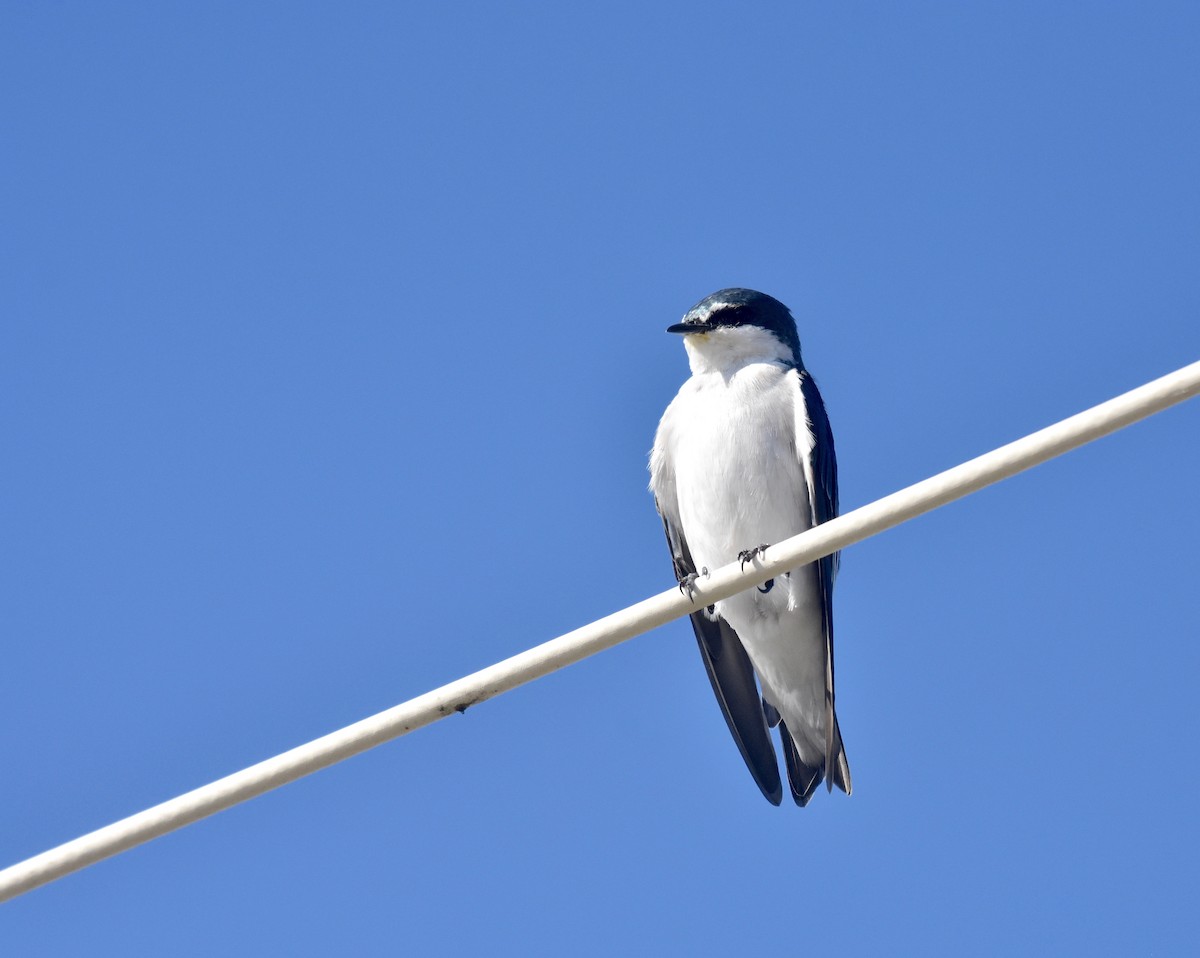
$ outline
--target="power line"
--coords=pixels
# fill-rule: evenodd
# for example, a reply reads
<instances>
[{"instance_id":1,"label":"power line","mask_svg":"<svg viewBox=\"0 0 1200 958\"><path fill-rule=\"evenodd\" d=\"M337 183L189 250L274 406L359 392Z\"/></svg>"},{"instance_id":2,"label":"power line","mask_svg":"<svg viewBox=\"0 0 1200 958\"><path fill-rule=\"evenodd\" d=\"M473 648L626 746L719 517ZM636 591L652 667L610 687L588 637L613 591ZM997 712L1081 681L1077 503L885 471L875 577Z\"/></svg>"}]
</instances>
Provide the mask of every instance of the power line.
<instances>
[{"instance_id":1,"label":"power line","mask_svg":"<svg viewBox=\"0 0 1200 958\"><path fill-rule=\"evenodd\" d=\"M871 536L1092 441L1200 393L1200 361L1147 384L770 547L744 571L736 561L698 580L691 599L673 588L411 700L59 846L0 871L1 902L312 773L571 664L684 615Z\"/></svg>"}]
</instances>

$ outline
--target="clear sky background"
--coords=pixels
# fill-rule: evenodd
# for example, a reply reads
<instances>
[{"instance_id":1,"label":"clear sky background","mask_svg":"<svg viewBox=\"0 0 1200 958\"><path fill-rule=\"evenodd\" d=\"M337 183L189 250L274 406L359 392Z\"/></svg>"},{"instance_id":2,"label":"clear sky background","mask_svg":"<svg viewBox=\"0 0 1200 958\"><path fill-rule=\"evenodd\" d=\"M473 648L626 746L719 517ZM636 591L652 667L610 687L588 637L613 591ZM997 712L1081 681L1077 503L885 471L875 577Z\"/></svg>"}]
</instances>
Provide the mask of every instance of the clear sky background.
<instances>
[{"instance_id":1,"label":"clear sky background","mask_svg":"<svg viewBox=\"0 0 1200 958\"><path fill-rule=\"evenodd\" d=\"M428 3L5 3L0 18L0 73L4 89L0 526L0 863L9 864L437 686L670 586L673 578L644 468L658 416L688 373L680 341L663 330L704 294L731 284L760 288L791 305L837 436L844 508L855 507L1200 358L1200 5L1053 2L960 4ZM1190 953L1200 935L1197 805L1200 405L1195 402L846 551L836 597L839 711L856 791L777 809L763 801L730 740L684 621L577 666L0 907L0 953L17 956L122 955Z\"/></svg>"}]
</instances>

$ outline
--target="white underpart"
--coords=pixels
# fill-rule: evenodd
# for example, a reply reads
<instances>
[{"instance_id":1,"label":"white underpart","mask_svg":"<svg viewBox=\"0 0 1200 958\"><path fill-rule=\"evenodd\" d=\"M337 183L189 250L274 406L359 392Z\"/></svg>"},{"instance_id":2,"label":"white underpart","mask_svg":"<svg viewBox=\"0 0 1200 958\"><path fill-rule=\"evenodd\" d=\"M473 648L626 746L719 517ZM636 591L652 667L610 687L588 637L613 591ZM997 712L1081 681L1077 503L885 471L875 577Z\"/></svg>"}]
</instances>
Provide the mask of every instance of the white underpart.
<instances>
[{"instance_id":1,"label":"white underpart","mask_svg":"<svg viewBox=\"0 0 1200 958\"><path fill-rule=\"evenodd\" d=\"M715 568L734 560L739 552L804 532L812 523L811 471L812 436L790 350L768 331L750 326L719 329L707 334L687 334L684 340L693 374L663 414L651 459L651 488L669 521L682 531L697 567ZM818 765L823 758L825 739L825 641L816 568L809 564L778 580L767 594L754 589L718 603L715 610L737 631L756 669L765 698L780 711L805 762Z\"/></svg>"}]
</instances>

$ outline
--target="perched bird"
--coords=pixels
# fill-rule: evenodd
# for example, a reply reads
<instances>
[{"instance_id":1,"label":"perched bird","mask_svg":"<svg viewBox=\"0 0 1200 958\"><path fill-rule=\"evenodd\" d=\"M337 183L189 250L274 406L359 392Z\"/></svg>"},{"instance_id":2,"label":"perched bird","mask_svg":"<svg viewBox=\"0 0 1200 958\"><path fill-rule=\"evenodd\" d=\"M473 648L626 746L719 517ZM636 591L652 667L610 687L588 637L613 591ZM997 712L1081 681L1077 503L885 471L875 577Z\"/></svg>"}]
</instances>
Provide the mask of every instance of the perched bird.
<instances>
[{"instance_id":1,"label":"perched bird","mask_svg":"<svg viewBox=\"0 0 1200 958\"><path fill-rule=\"evenodd\" d=\"M769 544L800 533L838 514L837 470L832 434L818 388L803 363L796 325L787 307L767 294L730 287L703 299L666 331L682 334L692 374L662 415L650 459L651 489L661 515L681 590L692 592L698 574L734 561L750 562ZM823 779L850 794L850 774L834 709L832 590L839 560L836 553L692 614L691 620L711 683L741 754L766 799L777 805L782 801L782 785L769 727L779 727L791 794L797 805L805 806Z\"/></svg>"}]
</instances>

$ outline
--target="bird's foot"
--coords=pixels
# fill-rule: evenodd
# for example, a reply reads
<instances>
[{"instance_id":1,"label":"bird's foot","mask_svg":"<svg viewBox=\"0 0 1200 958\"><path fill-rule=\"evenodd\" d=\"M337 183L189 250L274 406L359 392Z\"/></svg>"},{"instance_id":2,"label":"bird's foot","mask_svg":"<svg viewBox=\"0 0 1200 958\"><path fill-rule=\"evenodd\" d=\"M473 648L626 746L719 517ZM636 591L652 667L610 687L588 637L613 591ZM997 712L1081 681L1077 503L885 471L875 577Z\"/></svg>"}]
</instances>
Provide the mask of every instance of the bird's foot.
<instances>
[{"instance_id":1,"label":"bird's foot","mask_svg":"<svg viewBox=\"0 0 1200 958\"><path fill-rule=\"evenodd\" d=\"M740 568L744 569L745 565L759 557L768 548L768 544L761 544L754 548L742 551L738 553L738 558L740 562Z\"/></svg>"},{"instance_id":2,"label":"bird's foot","mask_svg":"<svg viewBox=\"0 0 1200 958\"><path fill-rule=\"evenodd\" d=\"M689 573L679 580L678 586L681 592L686 595L689 600L694 599L696 591L695 583L701 576L708 577L709 571L706 566L702 568L700 573Z\"/></svg>"}]
</instances>

